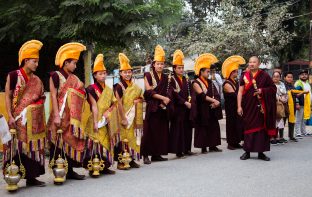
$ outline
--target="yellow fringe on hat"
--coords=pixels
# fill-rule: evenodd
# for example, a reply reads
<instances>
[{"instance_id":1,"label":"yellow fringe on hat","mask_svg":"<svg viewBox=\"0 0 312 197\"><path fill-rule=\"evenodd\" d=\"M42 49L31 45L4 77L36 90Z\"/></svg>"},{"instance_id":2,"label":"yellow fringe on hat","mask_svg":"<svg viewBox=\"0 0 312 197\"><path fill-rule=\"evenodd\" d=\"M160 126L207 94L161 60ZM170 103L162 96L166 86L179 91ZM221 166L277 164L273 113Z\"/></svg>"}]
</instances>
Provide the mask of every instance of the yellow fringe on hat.
<instances>
[{"instance_id":1,"label":"yellow fringe on hat","mask_svg":"<svg viewBox=\"0 0 312 197\"><path fill-rule=\"evenodd\" d=\"M205 68L206 68L210 69L211 65L219 61L218 60L213 54L209 53L204 53L206 54L201 54L196 60L194 68L195 72L195 75L199 75L200 69Z\"/></svg>"},{"instance_id":2,"label":"yellow fringe on hat","mask_svg":"<svg viewBox=\"0 0 312 197\"><path fill-rule=\"evenodd\" d=\"M18 57L19 65L21 65L21 64L24 59L31 58L39 58L39 51L42 47L43 46L42 42L41 42L37 40L30 40L23 44L19 51Z\"/></svg>"},{"instance_id":3,"label":"yellow fringe on hat","mask_svg":"<svg viewBox=\"0 0 312 197\"><path fill-rule=\"evenodd\" d=\"M96 57L94 62L93 73L100 71L106 71L106 68L104 64L104 58L103 54L98 54Z\"/></svg>"},{"instance_id":4,"label":"yellow fringe on hat","mask_svg":"<svg viewBox=\"0 0 312 197\"><path fill-rule=\"evenodd\" d=\"M222 74L224 78L228 79L233 71L238 69L239 67L239 65L247 63L243 57L236 55L228 57L223 63L222 66Z\"/></svg>"},{"instance_id":5,"label":"yellow fringe on hat","mask_svg":"<svg viewBox=\"0 0 312 197\"><path fill-rule=\"evenodd\" d=\"M86 50L86 46L80 43L76 42L70 42L72 43L68 43L60 47L58 51L57 52L55 60L55 65L59 66L61 69L63 66L63 64L65 60L69 59L73 59L78 60L81 52Z\"/></svg>"},{"instance_id":6,"label":"yellow fringe on hat","mask_svg":"<svg viewBox=\"0 0 312 197\"><path fill-rule=\"evenodd\" d=\"M184 58L184 55L182 51L180 50L176 50L174 53L173 57L173 61L172 64L178 66L176 65L183 66L184 66L184 60L183 62Z\"/></svg>"}]
</instances>

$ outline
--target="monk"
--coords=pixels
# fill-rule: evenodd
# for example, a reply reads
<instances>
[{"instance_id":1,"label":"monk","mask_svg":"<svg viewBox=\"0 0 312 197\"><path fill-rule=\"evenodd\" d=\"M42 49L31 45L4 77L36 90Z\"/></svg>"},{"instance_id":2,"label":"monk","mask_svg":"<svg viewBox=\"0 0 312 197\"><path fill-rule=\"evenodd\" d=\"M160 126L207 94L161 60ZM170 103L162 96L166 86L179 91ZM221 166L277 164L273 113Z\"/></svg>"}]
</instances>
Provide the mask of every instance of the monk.
<instances>
[{"instance_id":1,"label":"monk","mask_svg":"<svg viewBox=\"0 0 312 197\"><path fill-rule=\"evenodd\" d=\"M237 111L239 115L243 117L244 129L244 144L243 148L246 152L239 158L242 160L250 159L250 152L258 152L258 159L266 161L270 161L270 158L266 156L263 152L270 150L270 137L275 136L276 132L276 88L270 76L265 72L259 69L260 63L260 58L254 56L249 59L249 70L243 73L240 79L240 85L237 100Z\"/></svg>"},{"instance_id":2,"label":"monk","mask_svg":"<svg viewBox=\"0 0 312 197\"><path fill-rule=\"evenodd\" d=\"M10 129L16 129L18 150L20 154L20 161L16 150L13 152L12 159L22 172L25 168L25 177L27 186L43 186L46 184L36 179L36 178L45 173L45 152L44 152L46 137L46 129L44 113L44 102L45 100L43 84L39 77L34 74L38 66L39 60L39 51L43 44L37 40L32 40L23 44L18 55L19 69L11 72L8 75L5 90L5 99L7 112L9 117L8 121ZM3 172L5 173L5 169L10 164L11 154L10 155L11 140L8 144L4 144L4 168ZM23 115L24 111L27 113Z\"/></svg>"},{"instance_id":3,"label":"monk","mask_svg":"<svg viewBox=\"0 0 312 197\"><path fill-rule=\"evenodd\" d=\"M83 107L86 96L84 85L74 73L73 73L76 68L80 53L87 49L83 44L73 42L75 43L68 43L60 47L56 55L55 61L55 65L59 67L59 70L51 73L50 82L50 91L52 104L52 108L48 123L48 130L50 145L50 160L54 159L56 160L58 155L61 155L61 145L60 138L57 138L57 130L60 129L64 132L62 134L64 149L68 163L68 168L67 179L83 180L86 176L80 175L73 171L73 167L82 167L83 156L85 143L85 134L81 127Z\"/></svg>"},{"instance_id":4,"label":"monk","mask_svg":"<svg viewBox=\"0 0 312 197\"><path fill-rule=\"evenodd\" d=\"M184 155L192 155L191 149L192 137L192 127L190 119L191 99L191 95L192 87L190 81L184 75L183 77L184 71L184 61L183 63L184 56L182 50L175 50L173 57L173 69L174 73L172 77L171 84L174 90L173 94L174 98L173 102L174 104L174 115L170 125L169 142L169 153L175 153L178 158L184 157Z\"/></svg>"},{"instance_id":5,"label":"monk","mask_svg":"<svg viewBox=\"0 0 312 197\"><path fill-rule=\"evenodd\" d=\"M152 156L151 161L167 161L168 159L161 156L162 155L167 155L168 153L169 120L169 114L171 110L171 104L172 93L170 87L170 83L167 75L163 73L164 66L165 60L165 53L163 49L160 45L157 45L155 49L154 60L151 67L151 71L145 73L144 81L145 87L144 97L146 101L146 111L144 123L143 128L143 134L141 146L141 153L143 156L144 164L152 164L148 156L150 155Z\"/></svg>"},{"instance_id":6,"label":"monk","mask_svg":"<svg viewBox=\"0 0 312 197\"><path fill-rule=\"evenodd\" d=\"M210 66L219 60L212 54L207 53L201 55L196 59L195 68L195 74L197 78L193 83L193 89L191 114L191 118L195 125L194 147L202 149L202 153L204 154L208 153L207 148L208 146L210 152L220 152L223 151L216 146L221 145L221 139L220 128L218 120L222 118L222 110L220 104L220 96L217 90L212 81L208 79L210 71Z\"/></svg>"},{"instance_id":7,"label":"monk","mask_svg":"<svg viewBox=\"0 0 312 197\"><path fill-rule=\"evenodd\" d=\"M87 137L87 151L86 155L84 159L84 167L86 168L89 161L96 156L104 161L104 169L99 174L107 174L112 175L116 172L110 169L109 168L113 165L114 151L114 147L119 141L119 133L117 107L117 101L113 93L113 90L105 84L107 73L106 68L104 64L104 58L103 54L98 54L94 62L93 71L94 84L92 84L87 87L88 101L92 113L90 115L85 129ZM89 171L89 175L93 176L92 175L92 171Z\"/></svg>"},{"instance_id":8,"label":"monk","mask_svg":"<svg viewBox=\"0 0 312 197\"><path fill-rule=\"evenodd\" d=\"M140 151L141 139L143 132L143 93L141 88L135 84L132 77L133 73L128 57L124 54L120 52L119 57L120 67L119 71L120 75L120 82L114 86L114 92L118 102L118 109L120 116L120 136L121 142L117 147L117 153L114 155L118 157L126 151L131 155L131 161L129 164L131 168L138 168L141 166L134 160L140 161ZM124 163L118 161L117 169L124 170L126 169Z\"/></svg>"},{"instance_id":9,"label":"monk","mask_svg":"<svg viewBox=\"0 0 312 197\"><path fill-rule=\"evenodd\" d=\"M239 85L237 78L238 74L238 68L240 64L245 64L245 59L240 56L231 56L225 60L222 66L222 74L225 79L223 85L224 101L226 117L226 138L228 145L228 150L232 150L243 147L240 144L243 138L243 123L241 117L237 113L237 96Z\"/></svg>"}]
</instances>

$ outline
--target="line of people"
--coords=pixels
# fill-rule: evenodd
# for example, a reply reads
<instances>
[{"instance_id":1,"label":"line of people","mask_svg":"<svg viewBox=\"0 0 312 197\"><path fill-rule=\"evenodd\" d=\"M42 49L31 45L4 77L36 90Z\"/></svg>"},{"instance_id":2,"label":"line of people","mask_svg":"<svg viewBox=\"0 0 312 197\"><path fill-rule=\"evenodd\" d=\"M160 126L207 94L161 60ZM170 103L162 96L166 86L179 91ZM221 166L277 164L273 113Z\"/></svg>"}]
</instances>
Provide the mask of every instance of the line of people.
<instances>
[{"instance_id":1,"label":"line of people","mask_svg":"<svg viewBox=\"0 0 312 197\"><path fill-rule=\"evenodd\" d=\"M107 73L104 63L104 55L98 54L94 62L93 69L94 83L86 88L79 78L74 74L80 54L86 47L80 43L69 43L60 47L56 55L55 64L59 69L51 73L49 81L51 101L51 113L46 125L44 114L44 103L45 99L42 81L34 73L38 67L39 51L43 44L35 39L24 43L19 52L19 69L8 73L6 88L6 106L9 117L8 121L9 127L17 129L17 144L11 152L10 147L10 142L4 144L4 169L10 161L11 155L19 166L17 148L21 154L21 161L26 170L26 184L30 186L43 186L44 183L36 178L45 173L45 147L50 149L50 160L64 151L68 162L67 179L82 180L86 177L75 172L72 168L81 167L88 169L88 160L95 157L103 157L105 161L101 174L116 174L110 167L117 161L117 169L122 170L127 169L118 156L126 150L131 155L130 168L140 168L138 162L143 157L144 164L150 164L155 161L165 161L169 159L162 157L173 152L178 158L194 154L191 150L192 144L193 128L195 128L194 139L194 148L200 148L202 153L215 152L222 152L218 147L221 143L220 126L218 120L223 119L220 94L210 78L210 68L220 61L210 53L201 54L196 60L194 68L196 77L193 82L184 73L184 56L182 51L176 50L173 56L173 74L164 74L165 58L165 52L161 46L156 46L151 70L144 74L145 93L134 82L132 78L132 69L129 58L123 53L119 53L120 71L120 82L114 85L113 90L104 83ZM244 140L242 160L248 159L251 152L258 152L258 158L264 160L270 160L263 152L270 150L270 138L276 134L276 99L276 87L268 74L259 69L260 61L258 57L251 57L248 64L248 68L237 82L239 65L247 63L241 56L232 56L225 60L222 66L222 74L225 79L223 87L225 101L227 142L229 149L243 148L240 142ZM143 98L146 103L145 117L143 122ZM58 134L59 128L63 131L60 138Z\"/></svg>"},{"instance_id":2,"label":"line of people","mask_svg":"<svg viewBox=\"0 0 312 197\"><path fill-rule=\"evenodd\" d=\"M287 121L288 121L288 133L289 141L298 142L298 139L302 139L302 137L312 135L306 131L306 122L310 119L311 109L311 87L308 81L308 70L300 70L299 74L299 78L294 84L294 75L291 71L284 73L284 83L282 80L282 76L281 71L277 70L273 72L272 77L273 81L277 88L276 97L277 101L276 124L277 130L277 134L271 140L271 145L284 144L288 142L284 137L284 128Z\"/></svg>"}]
</instances>

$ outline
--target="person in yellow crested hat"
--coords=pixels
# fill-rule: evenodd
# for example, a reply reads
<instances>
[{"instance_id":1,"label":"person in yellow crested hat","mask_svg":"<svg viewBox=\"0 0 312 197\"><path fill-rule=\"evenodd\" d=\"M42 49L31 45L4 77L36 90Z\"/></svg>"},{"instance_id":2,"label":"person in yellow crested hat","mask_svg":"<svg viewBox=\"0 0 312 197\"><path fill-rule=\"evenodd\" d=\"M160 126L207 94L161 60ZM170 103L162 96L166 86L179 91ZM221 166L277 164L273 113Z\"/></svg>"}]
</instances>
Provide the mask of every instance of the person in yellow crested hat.
<instances>
[{"instance_id":1,"label":"person in yellow crested hat","mask_svg":"<svg viewBox=\"0 0 312 197\"><path fill-rule=\"evenodd\" d=\"M118 108L120 120L120 134L121 142L117 146L115 156L121 155L126 147L132 158L130 165L131 168L140 168L139 164L136 163L135 160L140 161L140 151L141 137L143 133L143 93L141 88L132 81L132 77L133 73L128 57L123 53L119 53L119 58L120 66L119 70L120 76L120 82L114 85L114 92L116 97L118 101ZM121 170L127 169L124 164L119 161L118 162L117 168Z\"/></svg>"},{"instance_id":2,"label":"person in yellow crested hat","mask_svg":"<svg viewBox=\"0 0 312 197\"><path fill-rule=\"evenodd\" d=\"M43 186L46 184L36 179L36 178L45 173L44 150L45 146L46 134L45 130L46 128L44 116L44 102L45 100L43 84L39 77L34 74L38 66L39 58L39 52L43 44L37 40L30 40L23 44L19 51L18 56L19 69L11 72L8 75L5 90L5 100L8 117L9 117L8 122L10 129L16 129L18 146L20 154L20 159L16 150L12 150L12 155L9 153L11 152L9 142L4 143L4 166L9 165L11 158L20 168L24 165L26 172L25 177L27 186ZM26 115L23 114L27 108Z\"/></svg>"},{"instance_id":3,"label":"person in yellow crested hat","mask_svg":"<svg viewBox=\"0 0 312 197\"><path fill-rule=\"evenodd\" d=\"M143 155L144 163L149 165L151 162L148 156L151 155L152 157L152 161L165 161L169 159L164 158L160 155L168 155L168 145L169 123L169 119L168 115L171 116L173 106L171 101L172 97L172 89L170 85L170 81L168 75L164 74L165 57L165 53L163 49L159 44L155 47L154 59L151 66L151 71L145 73L144 78L145 89L144 96L147 104L144 124L142 141L141 148L141 154Z\"/></svg>"},{"instance_id":4,"label":"person in yellow crested hat","mask_svg":"<svg viewBox=\"0 0 312 197\"><path fill-rule=\"evenodd\" d=\"M191 149L192 137L192 128L191 123L189 119L191 106L191 101L192 87L187 75L184 77L184 53L180 50L176 50L173 55L173 59L172 63L173 67L173 76L171 81L171 85L174 90L174 108L176 116L174 116L171 122L169 137L169 153L175 153L178 158L184 157L184 155L192 155Z\"/></svg>"},{"instance_id":5,"label":"person in yellow crested hat","mask_svg":"<svg viewBox=\"0 0 312 197\"><path fill-rule=\"evenodd\" d=\"M223 62L222 67L222 74L225 79L223 86L223 90L225 102L224 101L226 116L226 137L228 145L228 149L232 150L243 147L239 144L243 139L243 123L241 117L237 113L237 95L239 87L239 84L237 80L239 66L246 63L243 57L235 55L228 58Z\"/></svg>"},{"instance_id":6,"label":"person in yellow crested hat","mask_svg":"<svg viewBox=\"0 0 312 197\"><path fill-rule=\"evenodd\" d=\"M109 167L113 165L114 151L114 145L119 142L115 140L119 138L118 129L118 122L117 101L113 93L113 90L105 84L107 73L106 68L104 64L104 58L103 54L98 54L95 59L93 67L93 72L94 84L89 85L86 89L88 96L88 101L90 108L92 112L87 123L86 128L86 132L88 136L88 142L87 153L84 160L84 167L87 168L88 162L97 155L100 158L104 158L104 169L99 174L115 174L115 171L109 169ZM99 153L93 152L93 155L91 155L93 146L98 142L99 143L100 149ZM89 171L91 176L93 176L93 171ZM111 129L111 132L108 131Z\"/></svg>"},{"instance_id":7,"label":"person in yellow crested hat","mask_svg":"<svg viewBox=\"0 0 312 197\"><path fill-rule=\"evenodd\" d=\"M207 146L210 152L219 152L223 151L216 147L221 144L220 129L218 120L222 118L222 110L220 104L220 95L212 81L208 79L211 65L219 61L213 54L206 53L201 55L196 59L195 66L195 74L197 78L194 80L193 85L194 95L193 93L192 99L191 118L195 123L194 147L202 149L203 154L207 153Z\"/></svg>"},{"instance_id":8,"label":"person in yellow crested hat","mask_svg":"<svg viewBox=\"0 0 312 197\"><path fill-rule=\"evenodd\" d=\"M52 108L48 122L48 128L50 147L50 160L54 158L56 161L58 154L62 155L61 152L62 144L57 136L57 130L60 129L64 132L61 134L63 137L63 145L67 160L68 160L68 168L67 179L72 179L81 180L85 178L85 175L80 175L73 171L73 167L82 167L83 154L85 142L84 132L81 128L81 124L82 119L81 116L86 95L83 84L77 76L73 74L76 68L81 52L87 49L82 43L73 42L62 45L57 52L55 59L55 64L60 70L51 73L49 84L52 104Z\"/></svg>"}]
</instances>

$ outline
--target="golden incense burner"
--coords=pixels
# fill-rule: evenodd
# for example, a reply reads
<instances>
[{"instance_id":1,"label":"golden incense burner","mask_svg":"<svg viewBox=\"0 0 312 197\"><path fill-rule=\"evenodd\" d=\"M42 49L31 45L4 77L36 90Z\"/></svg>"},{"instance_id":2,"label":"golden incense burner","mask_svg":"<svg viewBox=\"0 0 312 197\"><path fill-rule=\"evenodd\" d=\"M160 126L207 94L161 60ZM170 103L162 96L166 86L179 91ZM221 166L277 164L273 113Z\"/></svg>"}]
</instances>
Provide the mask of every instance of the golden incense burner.
<instances>
[{"instance_id":1,"label":"golden incense burner","mask_svg":"<svg viewBox=\"0 0 312 197\"><path fill-rule=\"evenodd\" d=\"M25 167L22 165L20 155L19 149L17 148L18 157L20 165L20 167L18 167L13 159L13 155L15 151L16 145L16 129L10 129L10 132L12 137L11 141L10 154L10 163L8 164L7 165L4 171L4 180L6 181L7 185L6 189L10 192L13 192L17 190L18 189L18 185L17 185L20 180L21 179L25 177L26 173ZM22 176L19 174L22 173Z\"/></svg>"},{"instance_id":2,"label":"golden incense burner","mask_svg":"<svg viewBox=\"0 0 312 197\"><path fill-rule=\"evenodd\" d=\"M129 169L130 167L129 163L133 160L132 159L127 149L128 145L128 140L126 139L124 139L123 142L124 149L122 154L121 152L118 157L118 160L119 162L124 164L123 168L125 169Z\"/></svg>"},{"instance_id":3,"label":"golden incense burner","mask_svg":"<svg viewBox=\"0 0 312 197\"><path fill-rule=\"evenodd\" d=\"M98 177L100 175L100 171L104 170L105 165L103 160L102 159L100 160L96 154L95 157L93 160L88 161L88 166L87 164L88 169L90 172L91 174L92 172L92 177Z\"/></svg>"},{"instance_id":4,"label":"golden incense burner","mask_svg":"<svg viewBox=\"0 0 312 197\"><path fill-rule=\"evenodd\" d=\"M94 148L97 150L98 150L99 142L98 140L94 140L94 145L91 153L91 157L89 161L88 162L87 169L88 167L89 172L92 177L98 177L100 175L100 171L103 171L105 166L104 161L102 158L100 151L96 152L95 153L95 158L93 158ZM101 157L99 158L98 159L98 154Z\"/></svg>"}]
</instances>

